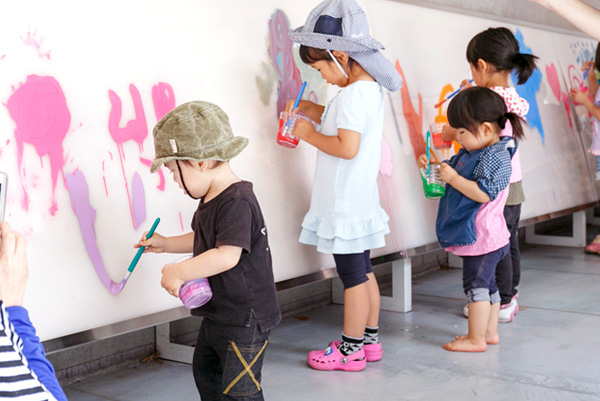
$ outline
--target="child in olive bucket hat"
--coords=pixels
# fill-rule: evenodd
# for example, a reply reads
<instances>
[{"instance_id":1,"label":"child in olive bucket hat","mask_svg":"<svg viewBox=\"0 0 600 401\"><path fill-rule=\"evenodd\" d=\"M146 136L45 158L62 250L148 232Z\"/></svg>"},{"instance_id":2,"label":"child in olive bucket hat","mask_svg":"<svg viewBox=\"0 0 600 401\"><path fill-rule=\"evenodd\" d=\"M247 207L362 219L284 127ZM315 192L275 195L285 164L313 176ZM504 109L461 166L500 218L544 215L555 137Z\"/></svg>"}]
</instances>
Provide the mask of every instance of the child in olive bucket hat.
<instances>
[{"instance_id":1,"label":"child in olive bucket hat","mask_svg":"<svg viewBox=\"0 0 600 401\"><path fill-rule=\"evenodd\" d=\"M320 125L317 130L308 121L300 119L296 125L293 134L318 149L317 161L310 208L303 221L300 242L316 246L319 252L333 254L337 270L345 289L344 323L341 341L332 341L327 348L310 352L307 358L308 366L320 370L361 371L368 363L382 359L383 350L378 338L378 327L380 300L379 290L370 261L370 250L385 246L385 235L390 232L387 213L380 207L377 180L380 165L384 117L384 88L394 92L402 86L401 77L392 64L379 51L384 46L370 36L367 18L363 10L353 0L328 0L321 3L310 12L305 25L290 33L290 38L301 45L299 49L301 60L318 70L327 82L343 89L324 106L303 99L293 112L302 112ZM289 101L285 111L292 111L293 103Z\"/></svg>"},{"instance_id":2,"label":"child in olive bucket hat","mask_svg":"<svg viewBox=\"0 0 600 401\"><path fill-rule=\"evenodd\" d=\"M193 232L177 236L166 237L156 233L148 240L145 235L136 246L145 246L149 252L193 253L193 258L177 263L171 263L163 266L161 285L176 298L182 282L207 276L214 296L208 303L191 311L192 315L204 316L193 358L193 373L201 398L208 400L222 399L224 394L239 399L262 400L261 369L270 331L281 319L276 292L266 229L262 213L250 182L240 180L232 171L228 161L239 154L247 145L248 139L233 135L227 114L219 107L208 102L194 101L179 106L162 118L153 129L156 157L151 166L152 173L164 164L172 173L174 181L191 197L200 201L191 223Z\"/></svg>"}]
</instances>

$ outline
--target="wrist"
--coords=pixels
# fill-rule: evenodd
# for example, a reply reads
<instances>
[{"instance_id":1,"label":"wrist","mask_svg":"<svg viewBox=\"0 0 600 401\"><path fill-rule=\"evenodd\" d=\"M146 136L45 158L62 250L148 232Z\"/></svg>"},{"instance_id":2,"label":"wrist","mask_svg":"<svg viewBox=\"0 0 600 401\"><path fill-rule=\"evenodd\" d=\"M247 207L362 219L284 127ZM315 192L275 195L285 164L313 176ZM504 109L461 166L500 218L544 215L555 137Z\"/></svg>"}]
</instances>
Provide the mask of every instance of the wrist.
<instances>
[{"instance_id":1,"label":"wrist","mask_svg":"<svg viewBox=\"0 0 600 401\"><path fill-rule=\"evenodd\" d=\"M184 281L182 282L189 281L187 277L186 273L189 269L189 264L191 259L187 259L175 265L175 277L179 280Z\"/></svg>"},{"instance_id":2,"label":"wrist","mask_svg":"<svg viewBox=\"0 0 600 401\"><path fill-rule=\"evenodd\" d=\"M23 306L24 294L24 292L20 293L11 293L4 295L2 299L2 303L7 307L18 306Z\"/></svg>"},{"instance_id":3,"label":"wrist","mask_svg":"<svg viewBox=\"0 0 600 401\"><path fill-rule=\"evenodd\" d=\"M453 187L455 187L456 181L456 177L457 179L458 174L455 174L450 176L448 181L446 182Z\"/></svg>"}]
</instances>

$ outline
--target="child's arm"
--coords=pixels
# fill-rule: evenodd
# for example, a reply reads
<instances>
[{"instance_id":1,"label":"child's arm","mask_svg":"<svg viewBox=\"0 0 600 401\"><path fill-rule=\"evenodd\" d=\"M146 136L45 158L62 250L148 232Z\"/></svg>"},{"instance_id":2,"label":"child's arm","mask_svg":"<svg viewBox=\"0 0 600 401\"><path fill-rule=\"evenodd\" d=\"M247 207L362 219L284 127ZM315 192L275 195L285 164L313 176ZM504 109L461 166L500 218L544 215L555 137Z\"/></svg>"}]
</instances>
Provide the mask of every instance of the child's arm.
<instances>
[{"instance_id":1,"label":"child's arm","mask_svg":"<svg viewBox=\"0 0 600 401\"><path fill-rule=\"evenodd\" d=\"M448 125L444 125L444 126L442 130L442 140L447 141L452 141L456 140L457 136L456 134L457 130Z\"/></svg>"},{"instance_id":2,"label":"child's arm","mask_svg":"<svg viewBox=\"0 0 600 401\"><path fill-rule=\"evenodd\" d=\"M143 246L147 248L143 252L161 253L165 252L170 253L188 253L193 252L194 233L192 232L178 236L169 237L165 237L155 232L150 239L146 239L147 232L145 232L142 238L138 243L134 245L134 249Z\"/></svg>"},{"instance_id":3,"label":"child's arm","mask_svg":"<svg viewBox=\"0 0 600 401\"><path fill-rule=\"evenodd\" d=\"M567 20L572 24L584 32L598 40L600 40L600 24L597 23L600 18L600 11L580 0L528 0L537 3L553 11Z\"/></svg>"},{"instance_id":4,"label":"child's arm","mask_svg":"<svg viewBox=\"0 0 600 401\"><path fill-rule=\"evenodd\" d=\"M161 286L174 295L178 294L179 289L183 282L196 279L202 277L208 277L216 275L235 267L239 263L243 248L236 246L230 246L226 245L211 249L193 258L177 263L168 264L163 267L162 272Z\"/></svg>"},{"instance_id":5,"label":"child's arm","mask_svg":"<svg viewBox=\"0 0 600 401\"><path fill-rule=\"evenodd\" d=\"M312 120L320 124L322 115L324 111L325 107L308 100L301 100L298 105L296 109L292 110L292 108L295 102L294 100L289 100L286 105L285 111L289 112L302 113L304 114Z\"/></svg>"},{"instance_id":6,"label":"child's arm","mask_svg":"<svg viewBox=\"0 0 600 401\"><path fill-rule=\"evenodd\" d=\"M592 115L592 116L598 120L600 120L600 108L596 106L590 98L589 99L588 91L582 91L576 88L571 88L570 93L572 100L579 103L585 107Z\"/></svg>"},{"instance_id":7,"label":"child's arm","mask_svg":"<svg viewBox=\"0 0 600 401\"><path fill-rule=\"evenodd\" d=\"M360 144L360 133L354 131L343 129L338 129L338 136L328 136L316 131L312 124L305 120L299 118L294 129L293 134L308 143L325 153L332 156L348 160L354 158L358 152Z\"/></svg>"},{"instance_id":8,"label":"child's arm","mask_svg":"<svg viewBox=\"0 0 600 401\"><path fill-rule=\"evenodd\" d=\"M440 178L447 183L467 197L477 202L482 203L490 202L491 198L488 194L481 190L477 182L465 178L459 175L456 170L446 163L442 163L440 169Z\"/></svg>"}]
</instances>

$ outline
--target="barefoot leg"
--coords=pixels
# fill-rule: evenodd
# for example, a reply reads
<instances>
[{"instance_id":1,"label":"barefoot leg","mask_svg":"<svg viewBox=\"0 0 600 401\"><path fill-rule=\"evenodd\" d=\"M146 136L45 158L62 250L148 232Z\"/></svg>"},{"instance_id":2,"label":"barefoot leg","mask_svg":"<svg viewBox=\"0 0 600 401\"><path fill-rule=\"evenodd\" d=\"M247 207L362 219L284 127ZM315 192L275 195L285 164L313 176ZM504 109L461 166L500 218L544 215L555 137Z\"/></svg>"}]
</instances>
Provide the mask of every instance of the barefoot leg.
<instances>
[{"instance_id":1,"label":"barefoot leg","mask_svg":"<svg viewBox=\"0 0 600 401\"><path fill-rule=\"evenodd\" d=\"M457 338L455 341L445 344L444 348L449 351L466 352L482 352L487 349L486 338L486 334L490 318L491 306L489 301L476 301L478 302L469 303L468 333L466 336Z\"/></svg>"},{"instance_id":2,"label":"barefoot leg","mask_svg":"<svg viewBox=\"0 0 600 401\"><path fill-rule=\"evenodd\" d=\"M500 302L491 305L490 315L487 328L486 337L486 344L499 344L498 324L498 320L500 307Z\"/></svg>"}]
</instances>

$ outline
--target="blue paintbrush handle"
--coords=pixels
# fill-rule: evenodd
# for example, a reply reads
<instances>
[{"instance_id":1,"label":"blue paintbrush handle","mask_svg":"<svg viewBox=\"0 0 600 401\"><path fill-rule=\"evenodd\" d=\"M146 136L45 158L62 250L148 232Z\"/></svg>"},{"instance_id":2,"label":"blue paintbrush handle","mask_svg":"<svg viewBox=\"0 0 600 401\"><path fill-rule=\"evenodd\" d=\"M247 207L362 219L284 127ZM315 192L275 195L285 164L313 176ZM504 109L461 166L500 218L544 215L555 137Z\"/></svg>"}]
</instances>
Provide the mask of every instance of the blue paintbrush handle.
<instances>
[{"instance_id":1,"label":"blue paintbrush handle","mask_svg":"<svg viewBox=\"0 0 600 401\"><path fill-rule=\"evenodd\" d=\"M466 84L465 84L463 85L462 85L456 90L447 96L445 100L447 100L451 98L459 92ZM473 83L473 79L472 78L469 82L469 83Z\"/></svg>"},{"instance_id":2,"label":"blue paintbrush handle","mask_svg":"<svg viewBox=\"0 0 600 401\"><path fill-rule=\"evenodd\" d=\"M457 89L453 92L446 96L446 98L439 103L434 106L434 108L438 108L439 107L445 102L457 94L466 84L462 85ZM469 82L469 83L473 83L474 80L472 78Z\"/></svg>"},{"instance_id":3,"label":"blue paintbrush handle","mask_svg":"<svg viewBox=\"0 0 600 401\"><path fill-rule=\"evenodd\" d=\"M587 69L586 69L584 73L583 78L584 84L591 67L591 65L589 65ZM592 57L591 61L593 62L594 58Z\"/></svg>"},{"instance_id":4,"label":"blue paintbrush handle","mask_svg":"<svg viewBox=\"0 0 600 401\"><path fill-rule=\"evenodd\" d=\"M299 101L300 101L304 91L307 84L307 81L304 81L298 94L293 106L292 112L298 107ZM286 124L286 127L289 127L291 120L288 120Z\"/></svg>"},{"instance_id":5,"label":"blue paintbrush handle","mask_svg":"<svg viewBox=\"0 0 600 401\"><path fill-rule=\"evenodd\" d=\"M141 246L138 251L134 257L127 270L131 273L134 269L138 262L145 249L145 247ZM156 228L160 221L160 218L157 218L153 224L146 237L147 239L151 237L152 237Z\"/></svg>"},{"instance_id":6,"label":"blue paintbrush handle","mask_svg":"<svg viewBox=\"0 0 600 401\"><path fill-rule=\"evenodd\" d=\"M304 81L298 94L293 107L292 111L296 109L298 107L299 101L300 101L304 91L307 84L307 83L308 82Z\"/></svg>"}]
</instances>

